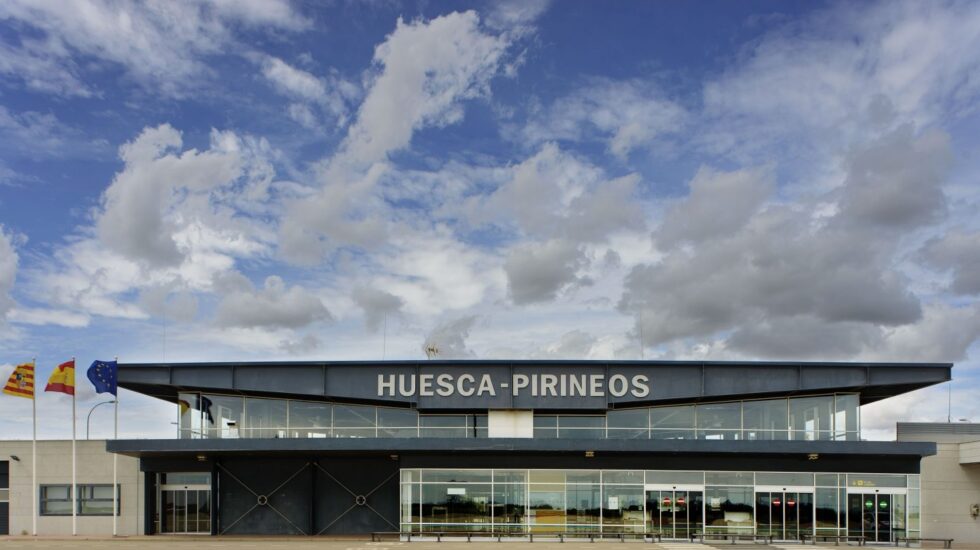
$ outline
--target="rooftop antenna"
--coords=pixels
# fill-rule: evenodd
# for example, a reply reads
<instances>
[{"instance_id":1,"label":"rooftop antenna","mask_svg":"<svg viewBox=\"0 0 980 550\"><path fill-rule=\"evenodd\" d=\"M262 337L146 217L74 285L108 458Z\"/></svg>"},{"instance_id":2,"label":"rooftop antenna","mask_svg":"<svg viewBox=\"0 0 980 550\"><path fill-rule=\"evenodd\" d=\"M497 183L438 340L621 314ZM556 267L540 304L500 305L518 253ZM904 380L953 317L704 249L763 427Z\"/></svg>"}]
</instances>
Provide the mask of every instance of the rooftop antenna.
<instances>
[{"instance_id":1,"label":"rooftop antenna","mask_svg":"<svg viewBox=\"0 0 980 550\"><path fill-rule=\"evenodd\" d=\"M948 383L948 415L947 422L951 424L951 401L952 385L952 381L951 379Z\"/></svg>"},{"instance_id":2,"label":"rooftop antenna","mask_svg":"<svg viewBox=\"0 0 980 550\"><path fill-rule=\"evenodd\" d=\"M438 347L434 344L427 344L424 350L426 355L429 360L439 355L440 351Z\"/></svg>"}]
</instances>

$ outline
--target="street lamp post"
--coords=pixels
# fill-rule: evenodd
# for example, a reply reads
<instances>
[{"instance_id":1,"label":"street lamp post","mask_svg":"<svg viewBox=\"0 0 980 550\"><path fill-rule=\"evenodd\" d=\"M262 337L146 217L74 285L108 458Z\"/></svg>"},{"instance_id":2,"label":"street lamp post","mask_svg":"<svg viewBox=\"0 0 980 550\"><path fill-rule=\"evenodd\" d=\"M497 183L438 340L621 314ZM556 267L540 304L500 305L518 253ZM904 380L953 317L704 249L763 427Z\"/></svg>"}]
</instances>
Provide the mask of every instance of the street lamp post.
<instances>
[{"instance_id":1,"label":"street lamp post","mask_svg":"<svg viewBox=\"0 0 980 550\"><path fill-rule=\"evenodd\" d=\"M115 403L115 399L102 402L98 403L91 408L87 416L86 425L86 440L89 440L90 426L90 420L92 414L96 408L102 405Z\"/></svg>"}]
</instances>

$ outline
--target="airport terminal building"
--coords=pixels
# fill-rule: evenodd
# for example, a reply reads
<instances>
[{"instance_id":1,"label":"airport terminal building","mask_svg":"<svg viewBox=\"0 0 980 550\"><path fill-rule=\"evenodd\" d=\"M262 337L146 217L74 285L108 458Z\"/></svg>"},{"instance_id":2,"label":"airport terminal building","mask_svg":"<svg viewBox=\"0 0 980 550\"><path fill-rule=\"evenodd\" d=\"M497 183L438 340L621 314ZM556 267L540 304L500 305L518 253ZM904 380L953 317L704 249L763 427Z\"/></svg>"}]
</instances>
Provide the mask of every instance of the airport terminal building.
<instances>
[{"instance_id":1,"label":"airport terminal building","mask_svg":"<svg viewBox=\"0 0 980 550\"><path fill-rule=\"evenodd\" d=\"M179 438L108 441L107 450L137 459L142 478L140 511L145 534L193 533L318 535L380 532L444 532L528 534L581 533L657 533L667 539L685 539L693 532L771 535L778 540L796 540L807 534L858 534L880 543L919 535L921 527L920 461L936 452L935 442L861 441L861 406L950 379L951 364L620 361L473 361L132 364L119 365L119 386L173 403Z\"/></svg>"}]
</instances>

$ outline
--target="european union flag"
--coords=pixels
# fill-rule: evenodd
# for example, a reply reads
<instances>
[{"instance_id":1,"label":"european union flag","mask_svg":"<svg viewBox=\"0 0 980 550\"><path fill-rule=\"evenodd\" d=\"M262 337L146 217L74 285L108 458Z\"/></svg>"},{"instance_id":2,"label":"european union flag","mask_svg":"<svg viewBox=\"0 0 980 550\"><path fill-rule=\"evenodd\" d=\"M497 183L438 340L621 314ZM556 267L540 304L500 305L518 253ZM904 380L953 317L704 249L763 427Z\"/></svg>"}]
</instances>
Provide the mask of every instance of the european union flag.
<instances>
[{"instance_id":1,"label":"european union flag","mask_svg":"<svg viewBox=\"0 0 980 550\"><path fill-rule=\"evenodd\" d=\"M94 386L97 393L102 393L107 392L117 396L117 361L103 361L95 360L91 365L87 371L87 376Z\"/></svg>"}]
</instances>

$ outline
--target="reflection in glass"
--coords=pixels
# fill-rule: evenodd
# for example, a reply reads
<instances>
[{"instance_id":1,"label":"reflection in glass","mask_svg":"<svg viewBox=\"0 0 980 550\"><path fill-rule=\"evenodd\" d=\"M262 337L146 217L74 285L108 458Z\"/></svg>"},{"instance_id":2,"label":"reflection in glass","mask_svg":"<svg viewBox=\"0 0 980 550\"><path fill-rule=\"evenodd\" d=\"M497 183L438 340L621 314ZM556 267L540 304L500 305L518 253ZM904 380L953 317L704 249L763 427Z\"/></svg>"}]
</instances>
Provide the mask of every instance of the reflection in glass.
<instances>
[{"instance_id":1,"label":"reflection in glass","mask_svg":"<svg viewBox=\"0 0 980 550\"><path fill-rule=\"evenodd\" d=\"M650 438L655 439L695 439L695 406L654 407L650 409L650 423L651 431Z\"/></svg>"},{"instance_id":2,"label":"reflection in glass","mask_svg":"<svg viewBox=\"0 0 980 550\"><path fill-rule=\"evenodd\" d=\"M607 437L611 439L644 439L648 437L649 431L649 412L647 408L637 409L613 410L607 412Z\"/></svg>"},{"instance_id":3,"label":"reflection in glass","mask_svg":"<svg viewBox=\"0 0 980 550\"><path fill-rule=\"evenodd\" d=\"M565 507L564 503L565 497L565 486L557 484L537 484L531 483L529 487L529 502L528 523L532 532L539 531L554 531L556 527L565 525Z\"/></svg>"},{"instance_id":4,"label":"reflection in glass","mask_svg":"<svg viewBox=\"0 0 980 550\"><path fill-rule=\"evenodd\" d=\"M289 430L292 437L311 438L322 438L331 436L332 414L332 406L328 403L324 403L301 401L289 401Z\"/></svg>"},{"instance_id":5,"label":"reflection in glass","mask_svg":"<svg viewBox=\"0 0 980 550\"><path fill-rule=\"evenodd\" d=\"M839 440L860 440L859 413L860 400L858 394L836 394L834 422L834 439Z\"/></svg>"},{"instance_id":6,"label":"reflection in glass","mask_svg":"<svg viewBox=\"0 0 980 550\"><path fill-rule=\"evenodd\" d=\"M643 486L638 485L605 485L603 490L602 511L603 532L631 532L642 531L644 526L643 504L644 496Z\"/></svg>"},{"instance_id":7,"label":"reflection in glass","mask_svg":"<svg viewBox=\"0 0 980 550\"><path fill-rule=\"evenodd\" d=\"M568 510L566 520L569 525L576 524L598 524L600 520L600 486L596 484L575 484L566 486L566 505Z\"/></svg>"},{"instance_id":8,"label":"reflection in glass","mask_svg":"<svg viewBox=\"0 0 980 550\"><path fill-rule=\"evenodd\" d=\"M818 397L794 398L789 400L790 404L789 424L793 439L810 441L817 440L827 440L832 439L833 433L832 417L834 404L833 396L822 396Z\"/></svg>"},{"instance_id":9,"label":"reflection in glass","mask_svg":"<svg viewBox=\"0 0 980 550\"><path fill-rule=\"evenodd\" d=\"M370 406L338 405L333 406L333 437L375 437L376 408Z\"/></svg>"},{"instance_id":10,"label":"reflection in glass","mask_svg":"<svg viewBox=\"0 0 980 550\"><path fill-rule=\"evenodd\" d=\"M239 430L241 426L244 409L244 398L238 397L221 395L203 394L201 398L201 403L203 422L206 428L206 436L214 438L239 438Z\"/></svg>"},{"instance_id":11,"label":"reflection in glass","mask_svg":"<svg viewBox=\"0 0 980 550\"><path fill-rule=\"evenodd\" d=\"M753 517L753 489L749 487L707 487L705 493L705 528L709 531L727 533L734 533L752 530L754 526Z\"/></svg>"},{"instance_id":12,"label":"reflection in glass","mask_svg":"<svg viewBox=\"0 0 980 550\"><path fill-rule=\"evenodd\" d=\"M246 408L244 420L244 425L241 430L242 437L251 438L276 438L285 436L287 424L287 402L284 400L248 398L246 402Z\"/></svg>"},{"instance_id":13,"label":"reflection in glass","mask_svg":"<svg viewBox=\"0 0 980 550\"><path fill-rule=\"evenodd\" d=\"M495 483L493 487L493 506L492 513L495 530L512 531L522 531L526 513L525 495L526 485L522 483Z\"/></svg>"},{"instance_id":14,"label":"reflection in glass","mask_svg":"<svg viewBox=\"0 0 980 550\"><path fill-rule=\"evenodd\" d=\"M491 484L468 484L435 483L421 485L421 523L441 523L446 530L459 530L484 529L486 527L472 524L491 524L491 510L490 506L492 493Z\"/></svg>"}]
</instances>

